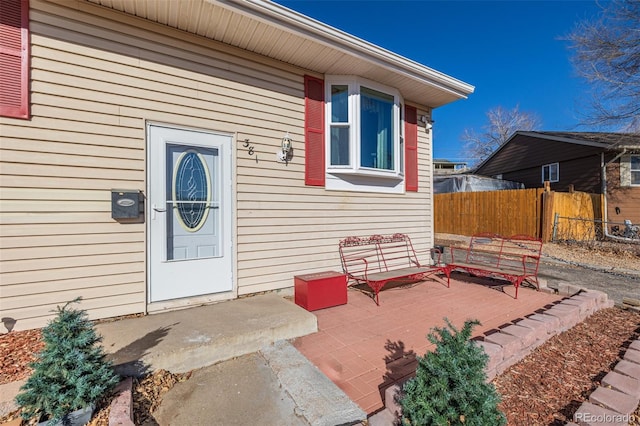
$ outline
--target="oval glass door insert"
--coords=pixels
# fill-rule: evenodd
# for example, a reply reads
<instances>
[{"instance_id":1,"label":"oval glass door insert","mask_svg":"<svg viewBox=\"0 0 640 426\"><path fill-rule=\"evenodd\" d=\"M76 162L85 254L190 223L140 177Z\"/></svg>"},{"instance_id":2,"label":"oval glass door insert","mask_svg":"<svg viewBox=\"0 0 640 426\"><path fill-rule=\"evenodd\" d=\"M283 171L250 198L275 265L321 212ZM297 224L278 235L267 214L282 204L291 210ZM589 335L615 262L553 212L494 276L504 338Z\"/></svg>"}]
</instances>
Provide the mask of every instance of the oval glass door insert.
<instances>
[{"instance_id":1,"label":"oval glass door insert","mask_svg":"<svg viewBox=\"0 0 640 426\"><path fill-rule=\"evenodd\" d=\"M197 232L203 225L206 221L211 203L211 180L209 171L205 159L198 153L192 150L188 150L180 154L176 162L174 169L173 186L172 190L173 194L173 209L180 224L187 232Z\"/></svg>"}]
</instances>

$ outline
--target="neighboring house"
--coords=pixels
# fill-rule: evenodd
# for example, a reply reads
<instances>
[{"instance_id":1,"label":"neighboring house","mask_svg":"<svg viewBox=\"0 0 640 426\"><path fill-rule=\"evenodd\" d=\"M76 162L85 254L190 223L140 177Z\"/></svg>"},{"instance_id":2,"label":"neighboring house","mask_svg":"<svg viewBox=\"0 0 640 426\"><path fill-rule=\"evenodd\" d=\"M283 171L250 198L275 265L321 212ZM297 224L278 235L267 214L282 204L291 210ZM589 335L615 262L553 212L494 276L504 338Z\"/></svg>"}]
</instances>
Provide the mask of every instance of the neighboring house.
<instances>
[{"instance_id":1,"label":"neighboring house","mask_svg":"<svg viewBox=\"0 0 640 426\"><path fill-rule=\"evenodd\" d=\"M135 1L131 0L3 0L0 57L2 80L0 103L1 166L0 315L7 325L16 319L15 330L44 326L56 306L80 296L92 319L181 308L267 291L292 290L294 275L339 269L338 241L348 236L407 232L420 250L432 247L432 134L427 128L433 109L471 95L474 87L286 8L264 0Z\"/></svg>"},{"instance_id":2,"label":"neighboring house","mask_svg":"<svg viewBox=\"0 0 640 426\"><path fill-rule=\"evenodd\" d=\"M569 132L549 132L517 131L501 147L475 169L477 174L521 182L528 188L544 187L544 181L549 181L552 190L567 191L571 184L576 191L605 194L605 217L607 221L619 223L630 220L635 224L640 223L640 134Z\"/></svg>"},{"instance_id":3,"label":"neighboring house","mask_svg":"<svg viewBox=\"0 0 640 426\"><path fill-rule=\"evenodd\" d=\"M462 173L466 171L467 167L467 162L456 162L448 160L442 159L433 159L433 175L442 175Z\"/></svg>"}]
</instances>

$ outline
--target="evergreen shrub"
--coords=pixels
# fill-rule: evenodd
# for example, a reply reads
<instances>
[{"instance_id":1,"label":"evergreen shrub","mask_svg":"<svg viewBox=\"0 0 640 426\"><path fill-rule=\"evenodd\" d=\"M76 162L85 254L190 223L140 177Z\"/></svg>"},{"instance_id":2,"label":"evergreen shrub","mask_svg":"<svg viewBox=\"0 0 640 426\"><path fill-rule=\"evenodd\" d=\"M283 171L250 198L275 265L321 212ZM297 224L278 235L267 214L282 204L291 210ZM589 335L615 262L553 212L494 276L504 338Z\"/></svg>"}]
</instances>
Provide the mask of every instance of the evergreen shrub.
<instances>
[{"instance_id":1,"label":"evergreen shrub","mask_svg":"<svg viewBox=\"0 0 640 426\"><path fill-rule=\"evenodd\" d=\"M97 344L103 339L98 336L85 311L68 308L70 304L80 302L80 297L57 308L57 316L41 331L45 345L34 362L29 365L34 370L21 389L21 393L16 396L16 403L22 407L22 417L26 420L34 418L38 420L47 419L54 422L63 421L69 413L93 405L114 388L119 381L119 377L114 371L111 363L106 359L102 347Z\"/></svg>"},{"instance_id":2,"label":"evergreen shrub","mask_svg":"<svg viewBox=\"0 0 640 426\"><path fill-rule=\"evenodd\" d=\"M433 352L427 352L424 357L418 357L419 362L415 377L406 382L399 400L402 410L402 422L406 425L445 425L494 426L506 424L506 418L497 406L500 400L494 386L486 381L487 377L484 371L488 361L488 356L480 346L473 343L470 339L473 327L480 324L478 320L467 320L460 332L445 318L447 328L434 327L427 337L436 347Z\"/></svg>"}]
</instances>

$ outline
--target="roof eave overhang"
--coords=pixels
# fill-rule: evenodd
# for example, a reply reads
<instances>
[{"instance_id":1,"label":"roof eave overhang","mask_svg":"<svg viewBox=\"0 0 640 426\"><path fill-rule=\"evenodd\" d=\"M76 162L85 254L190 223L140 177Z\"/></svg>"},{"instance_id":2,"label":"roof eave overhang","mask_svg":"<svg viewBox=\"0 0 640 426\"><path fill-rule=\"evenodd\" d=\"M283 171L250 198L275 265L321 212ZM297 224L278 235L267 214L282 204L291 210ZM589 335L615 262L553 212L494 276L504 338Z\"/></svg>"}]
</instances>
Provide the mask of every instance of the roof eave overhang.
<instances>
[{"instance_id":1,"label":"roof eave overhang","mask_svg":"<svg viewBox=\"0 0 640 426\"><path fill-rule=\"evenodd\" d=\"M520 135L534 137L539 139L543 139L552 140L557 142L570 143L578 145L589 146L605 149L612 149L613 146L610 144L591 141L580 139L569 138L555 135L548 135L538 132L518 131L513 135Z\"/></svg>"},{"instance_id":2,"label":"roof eave overhang","mask_svg":"<svg viewBox=\"0 0 640 426\"><path fill-rule=\"evenodd\" d=\"M551 135L540 132L532 131L516 131L513 135L484 160L473 169L475 170L479 170L483 167L507 145L518 136L524 136L555 141L558 142L568 143L585 146L589 146L599 148L605 151L619 151L640 152L640 146L633 144L610 144L588 141L581 139L569 138L556 135Z\"/></svg>"},{"instance_id":3,"label":"roof eave overhang","mask_svg":"<svg viewBox=\"0 0 640 426\"><path fill-rule=\"evenodd\" d=\"M465 99L475 90L473 86L444 74L349 34L273 2L265 0L205 0L220 5L242 15L259 20L287 32L310 38L319 43L342 52L362 61L382 67L391 72L413 80L418 85L424 85L447 93L449 102L431 103L426 99L421 102L434 108L461 99Z\"/></svg>"},{"instance_id":4,"label":"roof eave overhang","mask_svg":"<svg viewBox=\"0 0 640 426\"><path fill-rule=\"evenodd\" d=\"M640 152L640 145L626 145L622 144L614 147L610 147L610 150L615 151L627 151L632 153L636 153Z\"/></svg>"}]
</instances>

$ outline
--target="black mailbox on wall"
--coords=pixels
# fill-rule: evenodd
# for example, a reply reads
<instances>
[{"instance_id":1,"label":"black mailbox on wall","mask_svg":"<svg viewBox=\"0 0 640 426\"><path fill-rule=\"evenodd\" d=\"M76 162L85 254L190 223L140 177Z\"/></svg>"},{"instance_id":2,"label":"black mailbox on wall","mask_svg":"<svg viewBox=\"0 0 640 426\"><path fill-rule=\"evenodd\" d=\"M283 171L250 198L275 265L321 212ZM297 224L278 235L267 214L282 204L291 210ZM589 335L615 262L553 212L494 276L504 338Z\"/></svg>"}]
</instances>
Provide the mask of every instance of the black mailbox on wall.
<instances>
[{"instance_id":1,"label":"black mailbox on wall","mask_svg":"<svg viewBox=\"0 0 640 426\"><path fill-rule=\"evenodd\" d=\"M144 213L144 205L142 193L138 190L119 190L113 189L111 193L111 203L112 219L133 219L137 218Z\"/></svg>"}]
</instances>

